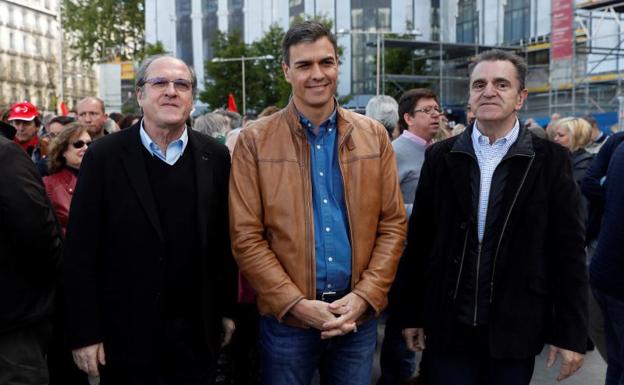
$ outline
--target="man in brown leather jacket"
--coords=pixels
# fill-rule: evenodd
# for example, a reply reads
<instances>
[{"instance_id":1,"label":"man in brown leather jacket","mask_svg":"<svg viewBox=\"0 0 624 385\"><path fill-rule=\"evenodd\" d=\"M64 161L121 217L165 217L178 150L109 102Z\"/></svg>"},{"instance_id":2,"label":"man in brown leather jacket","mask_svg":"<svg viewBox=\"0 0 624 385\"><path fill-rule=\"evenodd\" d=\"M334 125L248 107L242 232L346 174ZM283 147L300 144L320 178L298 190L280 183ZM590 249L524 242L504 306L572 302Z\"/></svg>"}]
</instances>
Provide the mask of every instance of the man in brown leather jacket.
<instances>
[{"instance_id":1,"label":"man in brown leather jacket","mask_svg":"<svg viewBox=\"0 0 624 385\"><path fill-rule=\"evenodd\" d=\"M260 341L263 384L309 384L317 368L324 383L359 384L370 382L377 324L374 318L385 306L406 235L405 211L399 187L394 154L386 132L379 123L339 107L334 97L339 66L335 37L320 23L308 21L294 26L286 33L283 44L283 68L286 79L292 86L292 100L286 108L275 114L250 124L241 134L234 152L230 185L230 214L233 251L241 270L257 292L259 309L261 314Z\"/></svg>"}]
</instances>

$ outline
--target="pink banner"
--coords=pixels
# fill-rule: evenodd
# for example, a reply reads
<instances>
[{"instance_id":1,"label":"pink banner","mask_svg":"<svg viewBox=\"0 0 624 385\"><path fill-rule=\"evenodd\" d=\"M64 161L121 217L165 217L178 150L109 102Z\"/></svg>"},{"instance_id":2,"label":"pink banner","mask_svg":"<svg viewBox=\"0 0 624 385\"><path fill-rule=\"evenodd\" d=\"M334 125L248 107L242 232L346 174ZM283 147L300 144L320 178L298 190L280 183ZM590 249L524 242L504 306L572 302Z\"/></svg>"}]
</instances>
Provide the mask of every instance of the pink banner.
<instances>
[{"instance_id":1,"label":"pink banner","mask_svg":"<svg viewBox=\"0 0 624 385\"><path fill-rule=\"evenodd\" d=\"M555 61L571 59L573 54L574 16L574 0L552 0L551 38L551 61Z\"/></svg>"}]
</instances>

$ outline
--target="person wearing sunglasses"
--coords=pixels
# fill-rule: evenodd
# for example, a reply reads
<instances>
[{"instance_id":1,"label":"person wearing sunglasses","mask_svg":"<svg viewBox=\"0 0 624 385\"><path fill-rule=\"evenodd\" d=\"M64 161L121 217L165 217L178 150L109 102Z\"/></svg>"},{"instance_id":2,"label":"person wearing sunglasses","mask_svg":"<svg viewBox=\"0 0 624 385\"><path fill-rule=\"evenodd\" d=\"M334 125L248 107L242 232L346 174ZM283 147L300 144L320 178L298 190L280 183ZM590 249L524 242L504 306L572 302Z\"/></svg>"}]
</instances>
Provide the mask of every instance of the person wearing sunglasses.
<instances>
[{"instance_id":1,"label":"person wearing sunglasses","mask_svg":"<svg viewBox=\"0 0 624 385\"><path fill-rule=\"evenodd\" d=\"M50 143L49 154L47 158L49 173L50 175L43 178L46 189L62 228L62 233L65 234L68 222L70 205L75 188L80 167L85 153L91 142L91 138L87 130L87 126L79 122L75 122L67 125L60 131Z\"/></svg>"}]
</instances>

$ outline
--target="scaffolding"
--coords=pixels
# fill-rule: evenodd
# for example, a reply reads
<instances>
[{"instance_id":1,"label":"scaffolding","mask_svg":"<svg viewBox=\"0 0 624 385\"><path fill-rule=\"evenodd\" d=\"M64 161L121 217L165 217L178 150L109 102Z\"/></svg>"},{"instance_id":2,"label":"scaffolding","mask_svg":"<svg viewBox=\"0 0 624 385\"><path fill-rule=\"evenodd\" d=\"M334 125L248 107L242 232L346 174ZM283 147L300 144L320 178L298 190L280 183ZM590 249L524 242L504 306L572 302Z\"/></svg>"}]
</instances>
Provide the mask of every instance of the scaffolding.
<instances>
[{"instance_id":1,"label":"scaffolding","mask_svg":"<svg viewBox=\"0 0 624 385\"><path fill-rule=\"evenodd\" d=\"M603 113L607 110L619 110L619 99L623 95L622 83L624 51L624 40L622 20L621 15L624 11L624 1L608 1L594 0L577 4L575 8L574 19L577 26L573 47L572 68L570 81L558 88L552 85L558 81L551 75L548 88L549 114L556 112L575 115L594 113ZM608 21L612 21L608 27L613 31L605 31Z\"/></svg>"},{"instance_id":2,"label":"scaffolding","mask_svg":"<svg viewBox=\"0 0 624 385\"><path fill-rule=\"evenodd\" d=\"M523 114L534 117L546 117L555 112L574 116L619 111L620 129L623 129L624 99L624 27L623 23L624 1L591 0L576 4L574 10L574 21L576 28L573 35L572 59L567 72L570 80L555 79L550 63L550 35L536 36L520 41L518 45L495 46L437 41L420 41L384 37L381 48L402 48L412 51L413 60L423 60L427 63L425 75L389 74L385 72L383 58L381 71L382 93L387 82L399 86L411 83L426 84L437 93L442 104L446 106L459 107L465 105L468 95L468 65L474 56L483 51L495 48L513 51L525 57L529 63L529 73L527 79L529 94Z\"/></svg>"}]
</instances>

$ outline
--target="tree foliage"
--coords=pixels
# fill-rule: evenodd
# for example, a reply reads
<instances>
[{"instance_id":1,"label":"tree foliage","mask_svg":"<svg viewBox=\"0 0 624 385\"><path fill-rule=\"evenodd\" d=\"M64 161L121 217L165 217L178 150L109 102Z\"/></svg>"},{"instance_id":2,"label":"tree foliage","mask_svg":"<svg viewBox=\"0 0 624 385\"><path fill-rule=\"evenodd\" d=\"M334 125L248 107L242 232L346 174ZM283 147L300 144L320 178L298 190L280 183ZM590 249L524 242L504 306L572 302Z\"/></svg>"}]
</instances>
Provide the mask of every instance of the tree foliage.
<instances>
[{"instance_id":1,"label":"tree foliage","mask_svg":"<svg viewBox=\"0 0 624 385\"><path fill-rule=\"evenodd\" d=\"M281 65L282 61L281 46L285 31L277 25L272 25L264 35L258 40L249 45L244 44L239 31L228 34L217 31L212 41L213 53L214 58L227 58L254 57L271 55L273 59L267 60L245 61L246 107L248 111L260 112L266 107L272 105L282 108L288 103L291 90L290 85L286 82ZM204 90L198 98L214 109L227 105L227 98L229 93L233 94L239 107L242 108L242 91L241 60L222 62L206 61L205 66L206 81ZM320 17L315 18L331 30L332 26L331 21ZM302 22L304 18L296 17L292 23ZM338 47L338 55L342 55L342 47Z\"/></svg>"},{"instance_id":2,"label":"tree foliage","mask_svg":"<svg viewBox=\"0 0 624 385\"><path fill-rule=\"evenodd\" d=\"M401 48L385 48L384 53L384 75L418 75L424 73L425 60L417 60L412 50ZM385 83L385 94L393 97L398 100L401 95L407 90L420 87L428 87L427 82L416 82L398 83L387 81ZM401 35L388 34L385 36L389 38L410 39L414 38L410 35Z\"/></svg>"},{"instance_id":3,"label":"tree foliage","mask_svg":"<svg viewBox=\"0 0 624 385\"><path fill-rule=\"evenodd\" d=\"M70 43L70 47L76 51L79 59L89 63L99 63L118 58L122 60L134 60L140 57L144 49L144 0L63 0L62 20L65 32Z\"/></svg>"}]
</instances>

